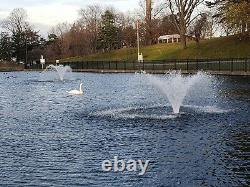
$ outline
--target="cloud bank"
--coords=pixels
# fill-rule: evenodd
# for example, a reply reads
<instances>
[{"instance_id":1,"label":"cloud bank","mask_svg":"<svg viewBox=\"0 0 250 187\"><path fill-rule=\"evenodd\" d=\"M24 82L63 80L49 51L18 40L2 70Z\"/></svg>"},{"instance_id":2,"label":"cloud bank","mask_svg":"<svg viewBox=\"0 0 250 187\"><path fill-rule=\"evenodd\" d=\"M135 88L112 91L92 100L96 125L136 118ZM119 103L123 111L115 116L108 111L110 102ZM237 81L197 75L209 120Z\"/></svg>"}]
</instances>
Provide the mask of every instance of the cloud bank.
<instances>
[{"instance_id":1,"label":"cloud bank","mask_svg":"<svg viewBox=\"0 0 250 187\"><path fill-rule=\"evenodd\" d=\"M73 23L78 17L78 10L87 6L91 4L97 4L101 6L112 6L123 12L130 10L132 10L138 6L140 0L52 0L17 0L5 1L1 0L1 4L0 13L0 18L3 19L7 17L11 11L15 8L23 8L27 11L29 19L32 25L34 25L36 29L41 31L41 34L46 35L50 28L55 25L59 23L64 22Z\"/></svg>"}]
</instances>

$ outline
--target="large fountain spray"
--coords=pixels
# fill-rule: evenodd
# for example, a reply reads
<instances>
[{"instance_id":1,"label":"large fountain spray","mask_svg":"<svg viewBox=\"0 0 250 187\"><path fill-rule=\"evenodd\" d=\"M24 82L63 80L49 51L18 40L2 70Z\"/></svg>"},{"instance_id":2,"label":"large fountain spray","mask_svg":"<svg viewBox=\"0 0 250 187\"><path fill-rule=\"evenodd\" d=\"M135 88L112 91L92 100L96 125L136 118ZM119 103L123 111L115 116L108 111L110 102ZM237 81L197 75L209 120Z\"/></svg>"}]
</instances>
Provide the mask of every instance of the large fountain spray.
<instances>
[{"instance_id":1,"label":"large fountain spray","mask_svg":"<svg viewBox=\"0 0 250 187\"><path fill-rule=\"evenodd\" d=\"M171 72L168 74L166 74L164 78L159 78L155 76L149 75L147 75L148 78L150 83L155 87L165 96L166 96L172 107L173 111L173 113L177 114L180 112L180 108L184 100L184 99L188 94L190 90L193 86L197 84L200 86L201 85L197 83L208 82L205 80L208 80L208 75L205 74L200 72L194 75L190 76L185 76L180 73L182 72ZM203 88L198 88L201 89Z\"/></svg>"},{"instance_id":2,"label":"large fountain spray","mask_svg":"<svg viewBox=\"0 0 250 187\"><path fill-rule=\"evenodd\" d=\"M62 81L64 80L64 76L66 72L72 72L72 70L70 66L66 66L60 65L56 66L54 65L50 65L45 69L47 70L51 70L56 71L58 75L60 80Z\"/></svg>"}]
</instances>

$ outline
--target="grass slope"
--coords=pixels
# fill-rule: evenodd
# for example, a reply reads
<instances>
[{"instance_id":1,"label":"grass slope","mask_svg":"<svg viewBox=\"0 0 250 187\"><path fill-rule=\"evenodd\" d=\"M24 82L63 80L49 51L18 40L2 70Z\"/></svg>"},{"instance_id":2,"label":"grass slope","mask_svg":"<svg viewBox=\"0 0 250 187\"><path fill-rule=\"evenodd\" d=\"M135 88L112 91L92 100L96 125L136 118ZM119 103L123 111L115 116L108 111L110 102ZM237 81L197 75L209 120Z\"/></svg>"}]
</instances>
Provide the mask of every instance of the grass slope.
<instances>
[{"instance_id":1,"label":"grass slope","mask_svg":"<svg viewBox=\"0 0 250 187\"><path fill-rule=\"evenodd\" d=\"M215 39L205 40L201 41L199 49L194 42L189 42L187 49L183 50L180 43L166 44L158 44L150 46L143 47L141 50L144 56L144 60L153 60L176 59L202 59L211 58L209 59L218 58L241 58L250 57L250 40L239 40L238 38L230 36L232 37L213 38ZM124 49L115 50L108 53L101 53L93 55L82 57L75 57L64 59L63 61L87 61L104 60L102 61L109 60L137 60L137 48L122 48Z\"/></svg>"}]
</instances>

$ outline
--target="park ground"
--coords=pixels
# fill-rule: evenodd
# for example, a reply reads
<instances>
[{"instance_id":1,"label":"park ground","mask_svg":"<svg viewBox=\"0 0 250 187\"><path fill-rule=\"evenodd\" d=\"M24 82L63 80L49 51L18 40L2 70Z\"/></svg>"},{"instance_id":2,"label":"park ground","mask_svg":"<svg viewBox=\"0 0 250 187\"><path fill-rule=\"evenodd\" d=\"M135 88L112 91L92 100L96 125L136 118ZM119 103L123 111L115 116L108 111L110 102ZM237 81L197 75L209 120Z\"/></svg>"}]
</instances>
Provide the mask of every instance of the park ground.
<instances>
[{"instance_id":1,"label":"park ground","mask_svg":"<svg viewBox=\"0 0 250 187\"><path fill-rule=\"evenodd\" d=\"M150 46L146 46L141 48L141 52L143 53L144 59L149 61L152 60L180 59L207 59L230 58L250 58L250 40L245 38L246 39L241 39L236 36L232 36L228 37L223 37L204 40L201 40L199 48L194 41L188 42L188 48L184 50L180 43L158 44ZM75 61L107 61L116 60L120 61L122 60L129 61L137 59L137 48L121 48L123 49L116 50L110 51L112 52L94 54L94 55L74 57L63 59L62 61L68 62Z\"/></svg>"},{"instance_id":2,"label":"park ground","mask_svg":"<svg viewBox=\"0 0 250 187\"><path fill-rule=\"evenodd\" d=\"M224 37L202 40L198 48L194 41L188 42L188 48L184 50L180 43L159 44L148 46L142 47L141 50L144 56L144 60L149 61L157 60L180 59L212 59L245 58L250 58L250 39L241 39L236 36L232 36L228 37ZM137 48L122 48L122 49L110 51L110 52L94 54L95 55L73 57L67 58L60 60L62 62L87 61L137 61ZM0 71L14 71L23 69L23 65L19 65L12 63L0 62ZM53 62L55 61L48 60L49 61Z\"/></svg>"}]
</instances>

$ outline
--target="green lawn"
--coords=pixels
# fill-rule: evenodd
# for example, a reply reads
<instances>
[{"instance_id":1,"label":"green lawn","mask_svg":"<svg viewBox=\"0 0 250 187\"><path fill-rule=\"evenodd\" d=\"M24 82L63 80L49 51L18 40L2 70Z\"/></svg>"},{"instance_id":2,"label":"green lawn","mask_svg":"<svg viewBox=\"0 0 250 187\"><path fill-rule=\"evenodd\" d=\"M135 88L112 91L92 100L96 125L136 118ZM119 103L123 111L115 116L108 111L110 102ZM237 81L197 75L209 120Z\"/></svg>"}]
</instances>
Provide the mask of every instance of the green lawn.
<instances>
[{"instance_id":1,"label":"green lawn","mask_svg":"<svg viewBox=\"0 0 250 187\"><path fill-rule=\"evenodd\" d=\"M188 42L188 49L183 50L180 43L168 44L160 44L144 47L141 49L145 60L153 60L176 59L204 59L208 58L212 59L217 58L243 58L247 57L250 58L250 40L239 40L238 38L230 36L232 37L213 38L215 39L205 40L201 41L199 49L194 42ZM105 61L112 60L137 60L137 48L122 48L124 49L115 50L108 53L101 53L93 55L81 57L76 57L68 58L61 61L96 61L101 60Z\"/></svg>"}]
</instances>

